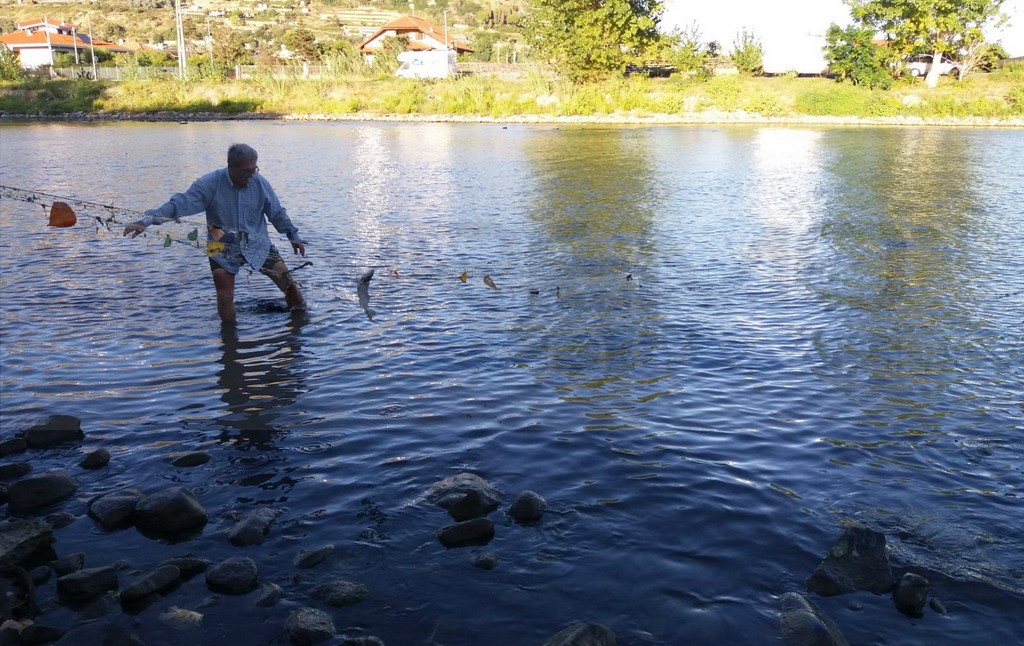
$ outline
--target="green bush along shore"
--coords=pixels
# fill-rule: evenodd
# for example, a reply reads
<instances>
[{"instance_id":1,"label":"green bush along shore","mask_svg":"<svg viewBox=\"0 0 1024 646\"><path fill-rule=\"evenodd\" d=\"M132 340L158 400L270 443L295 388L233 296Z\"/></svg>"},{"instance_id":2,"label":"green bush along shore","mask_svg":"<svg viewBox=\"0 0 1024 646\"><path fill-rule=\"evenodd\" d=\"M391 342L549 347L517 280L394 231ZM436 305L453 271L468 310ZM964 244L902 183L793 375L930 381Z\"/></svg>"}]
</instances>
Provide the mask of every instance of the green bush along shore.
<instances>
[{"instance_id":1,"label":"green bush along shore","mask_svg":"<svg viewBox=\"0 0 1024 646\"><path fill-rule=\"evenodd\" d=\"M375 78L341 77L326 79L303 79L298 69L292 74L260 74L245 80L167 78L113 82L82 80L31 80L0 83L0 110L8 116L17 115L58 118L68 114L145 116L160 113L346 118L367 118L388 116L481 118L490 119L583 117L638 120L695 115L711 122L724 113L773 118L813 117L959 119L979 118L1017 124L1024 115L1024 65L1016 64L989 74L978 74L959 80L944 78L937 88L927 89L920 80L903 80L886 90L849 85L822 78L721 76L674 76L665 80L635 77L580 84L553 78L540 72L512 81L482 76L466 76L434 81L418 81L381 75Z\"/></svg>"}]
</instances>

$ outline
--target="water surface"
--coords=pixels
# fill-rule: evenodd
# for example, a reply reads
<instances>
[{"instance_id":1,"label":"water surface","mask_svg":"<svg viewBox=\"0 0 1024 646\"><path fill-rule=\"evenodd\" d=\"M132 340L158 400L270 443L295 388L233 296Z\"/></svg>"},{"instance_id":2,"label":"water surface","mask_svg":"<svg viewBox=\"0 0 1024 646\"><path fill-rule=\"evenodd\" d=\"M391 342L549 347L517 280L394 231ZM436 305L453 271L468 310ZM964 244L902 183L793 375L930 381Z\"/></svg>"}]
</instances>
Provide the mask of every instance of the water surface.
<instances>
[{"instance_id":1,"label":"water surface","mask_svg":"<svg viewBox=\"0 0 1024 646\"><path fill-rule=\"evenodd\" d=\"M260 275L238 276L239 327L226 334L218 322L207 261L199 250L179 244L202 218L152 229L144 239L128 240L82 213L74 229L51 230L39 205L0 200L0 427L6 437L52 413L77 414L88 437L84 446L29 454L37 472L67 468L83 483L75 499L59 506L80 516L58 534L57 554L86 551L91 567L122 559L142 571L181 553L253 556L263 579L285 587L286 602L258 612L249 597L222 599L198 632L171 632L153 619L169 606L196 608L209 594L198 577L131 620L146 644L233 643L242 624L257 644L284 644L283 621L325 577L357 580L372 590L366 602L331 613L341 633L379 635L387 644L538 644L574 619L603 623L625 644L762 644L779 642L778 597L802 585L846 522L883 530L898 552L956 579L937 592L951 612L912 620L897 613L888 597L866 593L816 600L855 644L1023 641L1022 466L1024 269L1024 134L1014 130L733 127L582 127L431 124L232 123L3 126L0 184L141 210L156 205L223 161L229 143L248 141L308 243L310 265L297 273L313 308L307 317L282 312L272 283ZM540 525L520 528L496 511L498 568L485 572L470 565L478 548L446 550L433 538L448 516L420 500L429 485L462 469L476 472L512 497L525 488L542 493L551 507ZM185 544L167 545L129 530L106 534L82 513L90 496L130 485L151 491L174 485L192 487L211 516L204 533ZM223 535L233 512L258 506L284 509L263 547L234 549ZM301 549L324 543L339 547L325 567L294 579L291 558ZM109 468L89 474L75 467L83 451L102 447L114 454ZM191 470L171 467L171 456L191 449L211 452L211 462ZM357 304L356 279L371 267L371 319Z\"/></svg>"}]
</instances>

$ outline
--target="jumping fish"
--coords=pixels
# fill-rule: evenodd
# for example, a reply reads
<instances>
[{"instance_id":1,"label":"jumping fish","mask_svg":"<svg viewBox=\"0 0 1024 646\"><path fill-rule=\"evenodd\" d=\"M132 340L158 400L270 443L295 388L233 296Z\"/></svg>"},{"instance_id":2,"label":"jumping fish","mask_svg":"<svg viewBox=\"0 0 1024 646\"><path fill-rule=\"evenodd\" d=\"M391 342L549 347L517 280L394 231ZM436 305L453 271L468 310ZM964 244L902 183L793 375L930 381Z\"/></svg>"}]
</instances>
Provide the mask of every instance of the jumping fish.
<instances>
[{"instance_id":1,"label":"jumping fish","mask_svg":"<svg viewBox=\"0 0 1024 646\"><path fill-rule=\"evenodd\" d=\"M468 279L468 273L469 272L465 271L458 277L462 283L466 283Z\"/></svg>"},{"instance_id":2,"label":"jumping fish","mask_svg":"<svg viewBox=\"0 0 1024 646\"><path fill-rule=\"evenodd\" d=\"M359 278L357 286L357 294L359 303L370 320L375 316L376 312L369 307L370 296L368 291L370 282L376 270L370 269Z\"/></svg>"},{"instance_id":3,"label":"jumping fish","mask_svg":"<svg viewBox=\"0 0 1024 646\"><path fill-rule=\"evenodd\" d=\"M496 290L498 289L494 281L489 275L485 275L483 279L484 283L491 288Z\"/></svg>"}]
</instances>

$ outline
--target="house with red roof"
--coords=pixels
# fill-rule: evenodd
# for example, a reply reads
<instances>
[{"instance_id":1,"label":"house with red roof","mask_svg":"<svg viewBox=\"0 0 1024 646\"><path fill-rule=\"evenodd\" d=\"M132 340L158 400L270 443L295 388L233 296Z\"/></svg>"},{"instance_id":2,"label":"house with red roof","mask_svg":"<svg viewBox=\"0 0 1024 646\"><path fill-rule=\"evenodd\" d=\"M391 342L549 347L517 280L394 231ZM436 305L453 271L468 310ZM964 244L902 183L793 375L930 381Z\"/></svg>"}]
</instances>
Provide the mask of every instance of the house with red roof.
<instances>
[{"instance_id":1,"label":"house with red roof","mask_svg":"<svg viewBox=\"0 0 1024 646\"><path fill-rule=\"evenodd\" d=\"M53 65L55 53L66 53L79 58L92 48L104 49L113 53L131 52L132 49L79 33L76 26L59 22L52 22L47 18L19 22L18 31L0 36L0 42L13 52L18 58L22 67L28 69Z\"/></svg>"},{"instance_id":2,"label":"house with red roof","mask_svg":"<svg viewBox=\"0 0 1024 646\"><path fill-rule=\"evenodd\" d=\"M380 50L387 38L408 37L407 51L455 50L456 54L474 51L468 44L455 38L446 28L438 26L424 19L408 14L404 14L379 28L359 44L360 53L371 55Z\"/></svg>"}]
</instances>

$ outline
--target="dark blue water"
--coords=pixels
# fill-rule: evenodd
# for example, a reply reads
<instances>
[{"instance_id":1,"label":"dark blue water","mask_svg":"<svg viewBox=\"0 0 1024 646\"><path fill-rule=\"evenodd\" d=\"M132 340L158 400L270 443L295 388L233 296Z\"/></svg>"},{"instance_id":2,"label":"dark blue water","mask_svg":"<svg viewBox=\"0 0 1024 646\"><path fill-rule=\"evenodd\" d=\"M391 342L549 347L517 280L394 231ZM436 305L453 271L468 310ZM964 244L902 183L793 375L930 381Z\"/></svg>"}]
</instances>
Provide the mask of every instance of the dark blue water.
<instances>
[{"instance_id":1,"label":"dark blue water","mask_svg":"<svg viewBox=\"0 0 1024 646\"><path fill-rule=\"evenodd\" d=\"M371 589L366 602L331 612L341 634L375 634L393 644L538 644L574 619L603 623L625 644L780 644L777 597L802 585L847 522L883 530L898 554L950 577L939 594L951 612L907 619L885 597L863 593L816 600L855 644L1013 643L1024 639L1024 507L1024 363L1024 133L1018 130L727 127L570 127L509 125L206 123L3 126L0 184L141 210L157 205L201 174L222 165L229 143L247 141L308 242L311 265L296 273L313 308L307 317L285 314L268 278L238 276L238 332L221 332L207 261L199 250L163 239L186 240L197 219L129 240L80 213L74 229L48 229L40 206L0 200L0 427L5 438L53 412L80 416L88 440L80 447L29 454L36 470L69 469L83 484L75 498L56 507L78 518L58 533L57 554L86 551L90 567L123 560L143 572L164 558L190 552L216 560L241 553L257 560L262 580L284 586L287 598L271 610L255 609L251 597L225 597L192 632L170 629L155 619L170 606L195 609L210 595L199 576L138 616L122 618L149 644L285 643L284 620L325 577L360 581ZM429 485L462 469L476 472L512 497L525 488L539 492L551 505L540 526L521 528L495 512L497 569L473 568L474 548L445 550L433 536L448 516L420 499ZM211 516L201 536L169 546L130 530L104 533L83 513L89 497L127 485L150 491L178 484L190 486ZM236 549L225 538L231 512L257 506L284 509L264 546ZM299 550L324 543L339 549L326 566L295 579L291 559ZM93 473L75 467L83 452L102 447L114 454L109 468ZM371 267L371 319L357 304L356 279ZM214 458L200 468L174 468L174 454L205 450Z\"/></svg>"}]
</instances>

